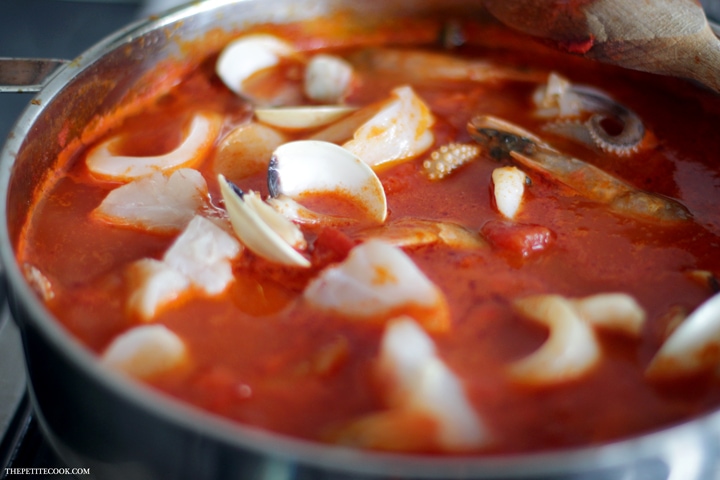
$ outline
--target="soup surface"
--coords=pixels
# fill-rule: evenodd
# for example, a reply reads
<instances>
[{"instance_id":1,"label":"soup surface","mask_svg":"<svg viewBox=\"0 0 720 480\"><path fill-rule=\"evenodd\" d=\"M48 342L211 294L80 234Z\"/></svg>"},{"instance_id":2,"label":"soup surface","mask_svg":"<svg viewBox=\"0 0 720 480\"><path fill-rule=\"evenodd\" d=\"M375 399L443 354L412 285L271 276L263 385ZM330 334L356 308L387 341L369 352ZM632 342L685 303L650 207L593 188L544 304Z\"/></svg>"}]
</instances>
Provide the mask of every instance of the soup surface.
<instances>
[{"instance_id":1,"label":"soup surface","mask_svg":"<svg viewBox=\"0 0 720 480\"><path fill-rule=\"evenodd\" d=\"M685 83L626 71L557 54L491 27L440 21L413 25L364 28L320 23L260 27L237 38L248 40L240 64L269 51L276 61L228 77L219 66L226 52L209 51L206 59L132 115L112 117L90 143L67 151L62 174L38 197L18 248L18 260L40 296L65 327L110 366L138 377L168 395L240 423L308 439L374 449L436 453L533 451L599 443L657 429L706 413L720 404L717 339L710 334L684 342L683 327L698 318L693 313L717 291L720 268L720 167L717 161L720 99ZM251 206L251 195L289 221L297 241L278 240L276 227ZM297 112L277 108L326 104L353 107L312 127L313 109ZM289 198L308 209L292 215L278 203ZM317 159L349 156L347 170ZM353 179L368 178L357 192L348 186Z\"/></svg>"}]
</instances>

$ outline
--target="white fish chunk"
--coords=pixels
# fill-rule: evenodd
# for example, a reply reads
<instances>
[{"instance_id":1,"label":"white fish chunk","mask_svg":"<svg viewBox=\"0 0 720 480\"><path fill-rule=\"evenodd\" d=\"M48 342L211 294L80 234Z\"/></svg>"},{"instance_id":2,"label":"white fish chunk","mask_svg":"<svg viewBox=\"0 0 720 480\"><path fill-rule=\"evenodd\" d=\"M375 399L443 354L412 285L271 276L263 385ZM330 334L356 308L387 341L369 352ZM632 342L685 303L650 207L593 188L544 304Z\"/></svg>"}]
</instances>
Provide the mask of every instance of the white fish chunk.
<instances>
[{"instance_id":1,"label":"white fish chunk","mask_svg":"<svg viewBox=\"0 0 720 480\"><path fill-rule=\"evenodd\" d=\"M523 198L526 179L526 174L518 168L513 166L495 168L492 173L493 190L495 202L498 210L503 216L509 219L514 219L520 208Z\"/></svg>"},{"instance_id":2,"label":"white fish chunk","mask_svg":"<svg viewBox=\"0 0 720 480\"><path fill-rule=\"evenodd\" d=\"M162 325L145 325L133 328L115 338L102 355L101 362L110 367L140 378L147 378L179 367L186 361L187 357L186 347L182 339L166 327Z\"/></svg>"},{"instance_id":3,"label":"white fish chunk","mask_svg":"<svg viewBox=\"0 0 720 480\"><path fill-rule=\"evenodd\" d=\"M205 204L208 194L207 184L201 173L196 170L185 168L166 174L158 172L123 185L111 191L93 212L93 216L103 221L117 225L161 233L170 233L182 230Z\"/></svg>"},{"instance_id":4,"label":"white fish chunk","mask_svg":"<svg viewBox=\"0 0 720 480\"><path fill-rule=\"evenodd\" d=\"M479 447L488 442L489 436L486 428L468 400L459 379L438 356L432 340L412 318L405 316L392 320L388 325L381 342L379 364L379 371L385 385L390 386L386 392L386 400L392 408L419 410L425 412L439 424L438 443L447 450L461 450Z\"/></svg>"},{"instance_id":5,"label":"white fish chunk","mask_svg":"<svg viewBox=\"0 0 720 480\"><path fill-rule=\"evenodd\" d=\"M231 262L241 251L241 245L234 237L208 219L197 215L188 225L166 252L162 260L142 259L131 265L129 272L132 289L127 305L128 309L146 321L150 321L161 308L194 288L210 296L221 294L234 279Z\"/></svg>"},{"instance_id":6,"label":"white fish chunk","mask_svg":"<svg viewBox=\"0 0 720 480\"><path fill-rule=\"evenodd\" d=\"M169 303L176 299L186 290L190 287L190 280L184 275L165 262L158 260L147 258L133 263L129 269L129 282L132 291L127 302L128 309L140 315L141 319L148 320L153 318L160 307Z\"/></svg>"},{"instance_id":7,"label":"white fish chunk","mask_svg":"<svg viewBox=\"0 0 720 480\"><path fill-rule=\"evenodd\" d=\"M209 295L220 294L233 279L232 267L230 261L240 253L241 246L235 238L209 220L201 216L196 216L164 255L164 261L173 268L188 278L192 285L203 290Z\"/></svg>"},{"instance_id":8,"label":"white fish chunk","mask_svg":"<svg viewBox=\"0 0 720 480\"><path fill-rule=\"evenodd\" d=\"M385 102L378 112L355 131L353 138L342 146L351 151L370 166L374 167L416 157L432 146L434 138L431 128L434 123L434 118L429 108L410 86L402 86L393 90L391 99Z\"/></svg>"},{"instance_id":9,"label":"white fish chunk","mask_svg":"<svg viewBox=\"0 0 720 480\"><path fill-rule=\"evenodd\" d=\"M363 319L392 314L403 309L419 310L428 315L428 319L422 321L424 328L433 331L441 331L449 328L449 316L447 303L443 294L401 249L381 240L371 239L353 248L347 258L340 264L326 268L306 288L303 294L305 300L315 307L339 313L352 318Z\"/></svg>"},{"instance_id":10,"label":"white fish chunk","mask_svg":"<svg viewBox=\"0 0 720 480\"><path fill-rule=\"evenodd\" d=\"M122 137L117 135L101 143L89 151L86 158L86 164L90 172L96 177L107 180L127 182L160 171L167 172L181 168L192 167L200 162L213 145L220 129L220 119L217 115L203 112L195 114L189 126L188 131L180 145L173 150L164 154L152 156L136 156L118 155L115 150Z\"/></svg>"},{"instance_id":11,"label":"white fish chunk","mask_svg":"<svg viewBox=\"0 0 720 480\"><path fill-rule=\"evenodd\" d=\"M706 370L714 368L720 373L720 322L720 294L716 294L697 308L679 325L667 339L656 354L647 368L646 373L649 377L657 379L668 378L690 375Z\"/></svg>"}]
</instances>

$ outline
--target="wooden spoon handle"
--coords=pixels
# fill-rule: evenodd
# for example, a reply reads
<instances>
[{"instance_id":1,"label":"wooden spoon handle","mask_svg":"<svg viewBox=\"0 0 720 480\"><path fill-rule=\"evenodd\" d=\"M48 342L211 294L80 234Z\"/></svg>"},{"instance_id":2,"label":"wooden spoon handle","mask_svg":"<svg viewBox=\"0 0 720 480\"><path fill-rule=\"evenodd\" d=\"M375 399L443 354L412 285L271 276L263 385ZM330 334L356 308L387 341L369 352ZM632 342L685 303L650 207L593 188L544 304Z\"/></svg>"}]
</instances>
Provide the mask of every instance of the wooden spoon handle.
<instances>
[{"instance_id":1,"label":"wooden spoon handle","mask_svg":"<svg viewBox=\"0 0 720 480\"><path fill-rule=\"evenodd\" d=\"M720 93L720 42L711 30L701 6L693 0L549 0L541 2L534 0L485 0L488 10L501 21L511 27L549 41L565 51L601 61L648 72L694 79Z\"/></svg>"}]
</instances>

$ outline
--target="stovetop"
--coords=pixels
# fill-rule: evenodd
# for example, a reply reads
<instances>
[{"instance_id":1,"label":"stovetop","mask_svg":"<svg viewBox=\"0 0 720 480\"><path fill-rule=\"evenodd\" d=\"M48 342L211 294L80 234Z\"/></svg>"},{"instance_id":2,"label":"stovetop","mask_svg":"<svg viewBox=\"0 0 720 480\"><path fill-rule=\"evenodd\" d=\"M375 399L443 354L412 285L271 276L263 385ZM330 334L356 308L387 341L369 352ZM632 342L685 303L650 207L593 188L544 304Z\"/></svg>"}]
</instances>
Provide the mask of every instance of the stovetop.
<instances>
[{"instance_id":1,"label":"stovetop","mask_svg":"<svg viewBox=\"0 0 720 480\"><path fill-rule=\"evenodd\" d=\"M0 57L29 57L73 59L101 39L142 16L156 13L181 2L179 0L3 0L0 6ZM9 473L14 468L56 468L64 466L44 440L33 416L25 388L25 376L20 336L17 328L9 313L6 305L0 308L0 480L19 477ZM32 94L0 94L0 144L2 144L19 116L32 98ZM710 15L720 20L720 0L701 0ZM26 474L22 478L51 478L43 475ZM0 305L4 305L5 291L0 285Z\"/></svg>"}]
</instances>

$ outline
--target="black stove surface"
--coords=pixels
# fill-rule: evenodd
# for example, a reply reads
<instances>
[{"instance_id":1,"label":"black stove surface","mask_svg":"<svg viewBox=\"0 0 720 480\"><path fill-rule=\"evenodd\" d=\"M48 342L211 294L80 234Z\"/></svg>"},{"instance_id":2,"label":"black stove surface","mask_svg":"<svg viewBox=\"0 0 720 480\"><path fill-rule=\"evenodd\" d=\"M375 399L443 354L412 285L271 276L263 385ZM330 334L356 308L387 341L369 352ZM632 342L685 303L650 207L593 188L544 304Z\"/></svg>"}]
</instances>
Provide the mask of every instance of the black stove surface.
<instances>
[{"instance_id":1,"label":"black stove surface","mask_svg":"<svg viewBox=\"0 0 720 480\"><path fill-rule=\"evenodd\" d=\"M101 1L25 0L2 0L0 15L0 57L27 57L73 59L103 38L136 19L141 9L140 0ZM0 139L4 140L24 108L32 98L32 94L1 94L0 99Z\"/></svg>"}]
</instances>

